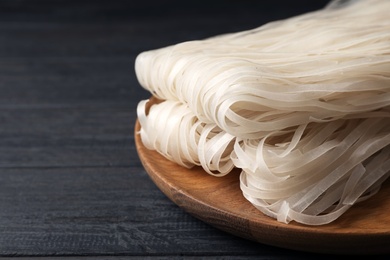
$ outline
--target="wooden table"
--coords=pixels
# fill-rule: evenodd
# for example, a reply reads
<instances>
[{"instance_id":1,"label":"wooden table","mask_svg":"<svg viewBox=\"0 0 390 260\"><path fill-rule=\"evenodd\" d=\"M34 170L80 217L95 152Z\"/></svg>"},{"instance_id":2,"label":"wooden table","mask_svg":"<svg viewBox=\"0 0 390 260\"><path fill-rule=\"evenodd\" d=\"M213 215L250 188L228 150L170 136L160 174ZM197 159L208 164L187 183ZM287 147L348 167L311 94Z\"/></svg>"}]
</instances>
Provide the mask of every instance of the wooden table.
<instances>
[{"instance_id":1,"label":"wooden table","mask_svg":"<svg viewBox=\"0 0 390 260\"><path fill-rule=\"evenodd\" d=\"M201 256L207 258L297 259L319 257L323 255L289 250L252 242L221 231L189 215L167 198L150 179L139 160L133 137L137 103L150 95L138 85L134 72L134 59L140 52L184 41L253 28L272 20L284 18L323 7L327 1L269 1L268 5L259 1L216 1L210 4L173 1L161 1L157 2L65 0L1 0L0 5L0 256L33 257L61 256L69 258L82 256L86 259L120 259L129 257L166 259Z\"/></svg>"}]
</instances>

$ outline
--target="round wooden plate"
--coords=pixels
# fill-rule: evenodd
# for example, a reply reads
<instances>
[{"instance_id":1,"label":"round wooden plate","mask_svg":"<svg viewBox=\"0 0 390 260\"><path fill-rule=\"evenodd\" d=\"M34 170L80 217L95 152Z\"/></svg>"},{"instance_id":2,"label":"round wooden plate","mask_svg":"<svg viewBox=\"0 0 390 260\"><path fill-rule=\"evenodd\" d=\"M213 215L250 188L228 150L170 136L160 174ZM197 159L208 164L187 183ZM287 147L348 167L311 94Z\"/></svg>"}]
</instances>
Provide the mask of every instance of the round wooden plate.
<instances>
[{"instance_id":1,"label":"round wooden plate","mask_svg":"<svg viewBox=\"0 0 390 260\"><path fill-rule=\"evenodd\" d=\"M199 219L229 233L254 241L283 248L309 252L333 254L377 254L390 253L390 182L385 183L378 194L365 201L355 205L334 222L321 226L307 226L292 222L285 224L264 215L244 198L239 187L239 170L235 171L223 177L215 177L208 174L199 166L192 169L187 169L169 161L155 151L148 150L142 143L140 137L137 133L140 128L138 120L135 126L135 142L140 159L151 179L166 196L187 212Z\"/></svg>"}]
</instances>

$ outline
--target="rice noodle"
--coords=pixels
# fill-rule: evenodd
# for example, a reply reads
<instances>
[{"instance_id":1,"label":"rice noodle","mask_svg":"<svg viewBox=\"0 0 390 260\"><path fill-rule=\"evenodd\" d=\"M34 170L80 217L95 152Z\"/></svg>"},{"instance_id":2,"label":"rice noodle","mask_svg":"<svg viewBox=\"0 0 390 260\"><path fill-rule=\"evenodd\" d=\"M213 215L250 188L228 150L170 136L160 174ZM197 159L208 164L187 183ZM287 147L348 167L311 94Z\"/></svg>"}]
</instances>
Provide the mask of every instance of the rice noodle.
<instances>
[{"instance_id":1,"label":"rice noodle","mask_svg":"<svg viewBox=\"0 0 390 260\"><path fill-rule=\"evenodd\" d=\"M217 176L224 176L234 168L241 168L240 186L246 199L262 212L282 222L294 221L310 225L321 225L334 221L354 204L372 196L377 192L390 173L390 18L388 14L390 0L356 0L352 1L332 1L323 9L287 19L273 22L250 30L222 35L196 41L185 42L141 53L136 60L135 69L140 85L162 101L146 109L146 100L139 103L137 112L141 127L141 138L146 147L157 151L168 159L186 167L201 166L208 173Z\"/></svg>"},{"instance_id":2,"label":"rice noodle","mask_svg":"<svg viewBox=\"0 0 390 260\"><path fill-rule=\"evenodd\" d=\"M147 101L140 101L137 110L139 121L142 126L140 133L141 139L144 145L149 149L157 151L168 159L177 163L187 168L190 168L196 165L200 166L211 175L222 176L230 172L234 166L230 156L233 149L233 145L235 137L222 131L214 124L206 124L199 121L186 105L176 101L167 100L151 106L148 115L145 114Z\"/></svg>"},{"instance_id":3,"label":"rice noodle","mask_svg":"<svg viewBox=\"0 0 390 260\"><path fill-rule=\"evenodd\" d=\"M360 196L367 194L371 195L375 194L377 186L373 185L379 180L384 181L390 173L390 124L384 124L382 118L370 118L368 119L340 120L324 124L313 124L306 126L306 132L292 150L285 154L283 152L289 149L288 145L279 144L274 141L290 142L289 141L269 136L260 140L242 140L235 143L235 148L232 156L235 163L243 169L241 176L241 188L245 197L259 209L265 213L284 222L295 221L313 225L326 224L338 217L341 213L340 208L348 208L358 200ZM315 145L311 145L311 140L315 140ZM285 136L291 139L291 134ZM375 192L372 192L372 185Z\"/></svg>"}]
</instances>

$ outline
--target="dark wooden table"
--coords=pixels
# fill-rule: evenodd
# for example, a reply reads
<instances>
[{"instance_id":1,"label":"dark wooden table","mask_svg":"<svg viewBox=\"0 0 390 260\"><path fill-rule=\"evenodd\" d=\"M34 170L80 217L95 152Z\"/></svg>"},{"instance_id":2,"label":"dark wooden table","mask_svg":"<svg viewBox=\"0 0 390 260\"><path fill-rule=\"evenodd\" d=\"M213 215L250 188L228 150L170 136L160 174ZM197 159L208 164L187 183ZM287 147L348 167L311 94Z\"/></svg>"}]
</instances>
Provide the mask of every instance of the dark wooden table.
<instances>
[{"instance_id":1,"label":"dark wooden table","mask_svg":"<svg viewBox=\"0 0 390 260\"><path fill-rule=\"evenodd\" d=\"M213 258L293 259L326 257L321 255L295 251L252 242L221 231L196 219L171 202L151 181L140 162L135 147L133 135L137 103L150 95L139 86L134 73L134 59L140 52L184 41L253 28L270 21L288 17L323 7L327 1L214 1L208 4L200 2L161 1L157 2L64 0L1 0L0 5L0 255L6 257L58 257L91 259L152 258L164 259L194 257Z\"/></svg>"}]
</instances>

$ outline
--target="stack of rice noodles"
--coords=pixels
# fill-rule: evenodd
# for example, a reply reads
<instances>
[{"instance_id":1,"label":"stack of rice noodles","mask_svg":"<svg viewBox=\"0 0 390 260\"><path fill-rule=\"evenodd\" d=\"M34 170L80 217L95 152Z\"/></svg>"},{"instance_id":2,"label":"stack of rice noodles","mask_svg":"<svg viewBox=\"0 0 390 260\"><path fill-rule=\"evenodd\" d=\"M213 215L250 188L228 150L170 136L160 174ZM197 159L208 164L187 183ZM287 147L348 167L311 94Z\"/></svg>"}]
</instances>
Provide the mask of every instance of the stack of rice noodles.
<instances>
[{"instance_id":1,"label":"stack of rice noodles","mask_svg":"<svg viewBox=\"0 0 390 260\"><path fill-rule=\"evenodd\" d=\"M206 174L222 177L236 167L242 170L239 179L243 196L263 213L285 223L294 221L309 225L322 225L334 221L355 204L372 196L379 191L390 172L390 0L356 0L352 1L333 1L320 10L273 22L246 31L230 33L196 41L191 41L141 53L136 58L135 69L139 84L162 102L155 102L147 111L146 106L149 100L143 100L138 103L137 113L141 128L139 133L143 144L148 148L185 167L202 166Z\"/></svg>"}]
</instances>

